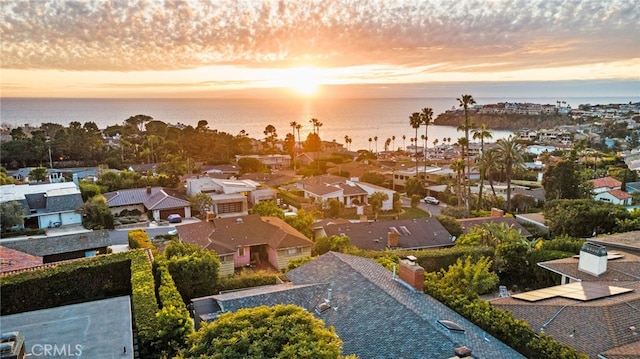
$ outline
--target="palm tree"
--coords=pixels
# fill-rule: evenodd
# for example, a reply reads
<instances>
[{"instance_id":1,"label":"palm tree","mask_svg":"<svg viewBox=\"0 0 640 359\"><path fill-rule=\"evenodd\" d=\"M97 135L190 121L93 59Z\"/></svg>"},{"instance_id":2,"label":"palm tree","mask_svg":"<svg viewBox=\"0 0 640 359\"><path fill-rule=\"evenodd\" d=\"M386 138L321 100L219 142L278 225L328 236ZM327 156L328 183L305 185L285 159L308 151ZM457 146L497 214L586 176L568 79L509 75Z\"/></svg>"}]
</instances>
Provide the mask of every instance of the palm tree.
<instances>
[{"instance_id":1,"label":"palm tree","mask_svg":"<svg viewBox=\"0 0 640 359\"><path fill-rule=\"evenodd\" d=\"M345 143L347 146L347 150L349 150L348 144L349 142L349 136L347 135L344 136Z\"/></svg>"},{"instance_id":2,"label":"palm tree","mask_svg":"<svg viewBox=\"0 0 640 359\"><path fill-rule=\"evenodd\" d=\"M415 112L409 117L409 121L412 128L414 128L415 132L416 144L414 148L415 155L416 159L416 180L418 176L418 170L417 149L417 137L418 139L417 131L420 126L421 126L422 122L420 114L421 113Z\"/></svg>"},{"instance_id":3,"label":"palm tree","mask_svg":"<svg viewBox=\"0 0 640 359\"><path fill-rule=\"evenodd\" d=\"M482 123L480 127L476 128L473 129L473 137L471 137L475 140L478 140L478 138L481 142L481 152L484 152L484 139L492 139L492 133L491 131L487 129L486 124Z\"/></svg>"},{"instance_id":4,"label":"palm tree","mask_svg":"<svg viewBox=\"0 0 640 359\"><path fill-rule=\"evenodd\" d=\"M368 139L369 145L369 150L371 153L371 146L372 138L370 138Z\"/></svg>"},{"instance_id":5,"label":"palm tree","mask_svg":"<svg viewBox=\"0 0 640 359\"><path fill-rule=\"evenodd\" d=\"M295 137L295 132L296 126L299 124L295 121L291 121L293 122L290 122L290 126L292 127L292 133Z\"/></svg>"},{"instance_id":6,"label":"palm tree","mask_svg":"<svg viewBox=\"0 0 640 359\"><path fill-rule=\"evenodd\" d=\"M378 136L374 136L375 146L375 150L376 156L378 155L377 144Z\"/></svg>"},{"instance_id":7,"label":"palm tree","mask_svg":"<svg viewBox=\"0 0 640 359\"><path fill-rule=\"evenodd\" d=\"M424 147L425 155L425 163L426 163L428 147L427 144L428 144L427 139L428 141L428 127L433 124L433 110L430 108L423 108L421 114L420 113L421 116L422 124L425 125L425 149Z\"/></svg>"},{"instance_id":8,"label":"palm tree","mask_svg":"<svg viewBox=\"0 0 640 359\"><path fill-rule=\"evenodd\" d=\"M465 166L464 159L460 158L453 161L452 162L450 166L450 169L456 172L456 194L458 206L461 205L461 191L460 187L461 181L461 175L464 171Z\"/></svg>"},{"instance_id":9,"label":"palm tree","mask_svg":"<svg viewBox=\"0 0 640 359\"><path fill-rule=\"evenodd\" d=\"M297 130L298 138L298 145L300 145L301 141L300 134L300 130L302 126L301 124L297 124L295 128Z\"/></svg>"},{"instance_id":10,"label":"palm tree","mask_svg":"<svg viewBox=\"0 0 640 359\"><path fill-rule=\"evenodd\" d=\"M473 128L473 140L480 139L481 143L481 155L485 154L484 153L484 138L491 139L492 135L491 131L487 130L486 124L483 123L479 128ZM480 166L480 184L478 202L478 210L482 209L481 208L482 200L482 193L484 185L484 181L485 173L484 168Z\"/></svg>"},{"instance_id":11,"label":"palm tree","mask_svg":"<svg viewBox=\"0 0 640 359\"><path fill-rule=\"evenodd\" d=\"M395 140L396 138L394 134L391 138L392 140L392 151L395 151Z\"/></svg>"},{"instance_id":12,"label":"palm tree","mask_svg":"<svg viewBox=\"0 0 640 359\"><path fill-rule=\"evenodd\" d=\"M387 138L384 145L385 152L388 152L389 148L389 146L391 143L391 138Z\"/></svg>"},{"instance_id":13,"label":"palm tree","mask_svg":"<svg viewBox=\"0 0 640 359\"><path fill-rule=\"evenodd\" d=\"M507 212L511 212L511 178L514 171L522 167L524 163L524 160L522 156L522 149L515 136L512 135L507 138L499 140L497 141L498 146L496 149L498 158L505 170L505 174L507 185L507 199L506 208Z\"/></svg>"},{"instance_id":14,"label":"palm tree","mask_svg":"<svg viewBox=\"0 0 640 359\"><path fill-rule=\"evenodd\" d=\"M406 138L406 135L404 135L402 136L403 144L403 148L406 152L406 146L405 142Z\"/></svg>"},{"instance_id":15,"label":"palm tree","mask_svg":"<svg viewBox=\"0 0 640 359\"><path fill-rule=\"evenodd\" d=\"M471 122L468 115L468 109L469 105L477 104L472 95L465 94L458 98L459 106L463 108L464 112L465 120L463 127L465 134L466 144L467 148L466 155L467 156L466 161L468 165L469 159L469 153L468 149L469 143L469 132L471 128ZM468 186L468 195L466 203L467 204L467 208L470 212L470 201L469 203L470 195L470 186ZM470 167L467 167L467 179L471 178L470 177Z\"/></svg>"}]
</instances>

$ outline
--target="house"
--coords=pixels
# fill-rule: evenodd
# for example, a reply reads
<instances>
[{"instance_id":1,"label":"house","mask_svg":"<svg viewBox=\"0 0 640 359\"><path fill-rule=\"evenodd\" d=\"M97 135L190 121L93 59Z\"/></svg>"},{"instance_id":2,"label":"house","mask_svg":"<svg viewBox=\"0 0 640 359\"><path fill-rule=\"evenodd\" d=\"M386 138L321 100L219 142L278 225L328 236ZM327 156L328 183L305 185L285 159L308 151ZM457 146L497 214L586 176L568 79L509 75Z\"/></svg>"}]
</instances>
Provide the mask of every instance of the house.
<instances>
[{"instance_id":1,"label":"house","mask_svg":"<svg viewBox=\"0 0 640 359\"><path fill-rule=\"evenodd\" d=\"M383 221L351 223L344 223L328 222L321 226L314 227L314 238L325 236L348 236L352 244L360 249L371 250L402 249L413 249L442 248L454 245L450 233L434 218L420 218L418 219L410 219Z\"/></svg>"},{"instance_id":2,"label":"house","mask_svg":"<svg viewBox=\"0 0 640 359\"><path fill-rule=\"evenodd\" d=\"M519 222L533 225L537 227L542 233L549 233L549 229L545 222L544 214L539 212L537 213L516 214L515 217Z\"/></svg>"},{"instance_id":3,"label":"house","mask_svg":"<svg viewBox=\"0 0 640 359\"><path fill-rule=\"evenodd\" d=\"M108 230L94 230L55 236L20 237L3 239L2 242L3 247L11 249L34 256L41 257L44 264L72 259L88 257L107 253L107 247L111 244Z\"/></svg>"},{"instance_id":4,"label":"house","mask_svg":"<svg viewBox=\"0 0 640 359\"><path fill-rule=\"evenodd\" d=\"M630 231L628 232L611 234L609 235L602 235L588 239L590 242L602 245L608 249L621 251L635 255L640 257L640 231Z\"/></svg>"},{"instance_id":5,"label":"house","mask_svg":"<svg viewBox=\"0 0 640 359\"><path fill-rule=\"evenodd\" d=\"M43 257L32 255L16 250L2 246L0 246L0 274L36 267L43 265Z\"/></svg>"},{"instance_id":6,"label":"house","mask_svg":"<svg viewBox=\"0 0 640 359\"><path fill-rule=\"evenodd\" d=\"M230 179L222 179L207 177L199 177L197 178L189 178L186 185L187 195L191 196L200 193L208 194L213 199L213 208L210 210L219 217L230 217L247 215L249 203L254 204L262 200L272 200L276 198L276 192L272 189L263 187L260 183L249 179L238 180Z\"/></svg>"},{"instance_id":7,"label":"house","mask_svg":"<svg viewBox=\"0 0 640 359\"><path fill-rule=\"evenodd\" d=\"M263 305L296 304L323 320L327 326L333 326L343 342L343 353L356 355L360 358L456 358L456 349L461 356L462 351L469 350L472 358L524 358L520 354L484 331L454 311L417 289L424 281L423 268L408 260L402 260L397 276L371 259L333 252L329 252L287 273L288 283L192 299L196 323L215 320L219 313Z\"/></svg>"},{"instance_id":8,"label":"house","mask_svg":"<svg viewBox=\"0 0 640 359\"><path fill-rule=\"evenodd\" d=\"M177 227L179 237L181 241L194 244L217 253L221 262L220 275L234 274L234 268L267 264L278 270L284 270L289 261L310 256L313 242L281 219L274 217L262 217L258 215L248 215L235 218L207 218L206 222L187 224Z\"/></svg>"},{"instance_id":9,"label":"house","mask_svg":"<svg viewBox=\"0 0 640 359\"><path fill-rule=\"evenodd\" d=\"M56 183L32 185L18 185L12 184L0 186L0 203L16 201L22 205L26 214L24 222L24 226L30 228L46 228L54 226L64 226L82 223L82 216L75 212L83 203L80 191L74 182L64 182L60 183Z\"/></svg>"},{"instance_id":10,"label":"house","mask_svg":"<svg viewBox=\"0 0 640 359\"><path fill-rule=\"evenodd\" d=\"M161 187L148 187L144 188L124 189L103 194L107 200L107 204L112 214L117 215L125 210L129 211L136 210L142 213L151 212L154 220L158 221L162 219L166 219L170 214L178 214L185 218L191 217L191 204L184 196L173 190Z\"/></svg>"},{"instance_id":11,"label":"house","mask_svg":"<svg viewBox=\"0 0 640 359\"><path fill-rule=\"evenodd\" d=\"M552 287L491 300L492 305L512 312L516 318L525 320L533 328L552 336L560 342L587 354L591 358L622 359L637 358L640 351L640 265L640 257L621 252L609 252L606 247L587 242L583 246L578 256L539 263L538 266L560 275L560 285Z\"/></svg>"},{"instance_id":12,"label":"house","mask_svg":"<svg viewBox=\"0 0 640 359\"><path fill-rule=\"evenodd\" d=\"M302 180L297 183L297 187L304 191L304 198L311 198L320 203L325 203L331 199L335 199L342 203L346 208L365 205L368 205L368 197L375 192L381 192L387 194L388 198L382 204L381 210L393 210L393 195L395 191L389 189L364 182L360 182L356 178L348 180L343 177L332 175L323 175L307 178Z\"/></svg>"},{"instance_id":13,"label":"house","mask_svg":"<svg viewBox=\"0 0 640 359\"><path fill-rule=\"evenodd\" d=\"M622 182L612 177L604 177L595 179L589 181L593 186L593 192L595 200L603 201L623 205L632 205L632 196L628 193L621 190Z\"/></svg>"}]
</instances>

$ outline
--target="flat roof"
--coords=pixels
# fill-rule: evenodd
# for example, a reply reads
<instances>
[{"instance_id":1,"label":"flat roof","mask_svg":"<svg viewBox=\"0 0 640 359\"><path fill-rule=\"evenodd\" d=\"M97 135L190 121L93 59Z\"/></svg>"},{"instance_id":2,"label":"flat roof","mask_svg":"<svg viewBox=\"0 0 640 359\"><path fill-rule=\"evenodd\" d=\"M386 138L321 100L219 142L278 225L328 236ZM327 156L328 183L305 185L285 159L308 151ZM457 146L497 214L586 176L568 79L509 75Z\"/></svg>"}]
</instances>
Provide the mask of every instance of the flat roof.
<instances>
[{"instance_id":1,"label":"flat roof","mask_svg":"<svg viewBox=\"0 0 640 359\"><path fill-rule=\"evenodd\" d=\"M64 356L73 356L77 358L133 358L133 343L131 309L129 296L118 297L10 315L0 317L3 333L17 331L25 341L25 352L27 356L42 356L46 344L53 346L51 350L58 349L58 355L62 349L67 351ZM127 347L126 354L123 347Z\"/></svg>"}]
</instances>

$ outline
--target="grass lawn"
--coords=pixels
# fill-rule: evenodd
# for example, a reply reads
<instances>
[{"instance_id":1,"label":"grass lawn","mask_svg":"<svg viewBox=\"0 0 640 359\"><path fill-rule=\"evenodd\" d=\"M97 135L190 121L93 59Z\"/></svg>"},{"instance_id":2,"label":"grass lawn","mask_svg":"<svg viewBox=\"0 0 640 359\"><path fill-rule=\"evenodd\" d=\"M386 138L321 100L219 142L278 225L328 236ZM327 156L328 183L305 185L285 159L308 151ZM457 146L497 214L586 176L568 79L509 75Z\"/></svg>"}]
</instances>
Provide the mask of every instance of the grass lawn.
<instances>
[{"instance_id":1,"label":"grass lawn","mask_svg":"<svg viewBox=\"0 0 640 359\"><path fill-rule=\"evenodd\" d=\"M407 219L420 218L429 217L429 214L427 212L420 209L419 208L403 207L403 212L399 215L394 213L392 214L379 214L378 217L379 220L390 220L397 219Z\"/></svg>"}]
</instances>

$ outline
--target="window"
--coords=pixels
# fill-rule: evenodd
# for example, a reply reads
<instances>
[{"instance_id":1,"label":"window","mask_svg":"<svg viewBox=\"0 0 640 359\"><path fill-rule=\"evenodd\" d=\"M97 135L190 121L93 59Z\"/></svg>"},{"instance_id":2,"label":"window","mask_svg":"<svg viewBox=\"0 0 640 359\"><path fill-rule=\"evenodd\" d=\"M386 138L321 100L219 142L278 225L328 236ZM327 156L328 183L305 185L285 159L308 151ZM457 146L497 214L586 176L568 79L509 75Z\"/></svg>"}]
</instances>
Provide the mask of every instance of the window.
<instances>
[{"instance_id":1,"label":"window","mask_svg":"<svg viewBox=\"0 0 640 359\"><path fill-rule=\"evenodd\" d=\"M288 255L294 255L301 254L302 252L302 248L291 248L287 250Z\"/></svg>"},{"instance_id":2,"label":"window","mask_svg":"<svg viewBox=\"0 0 640 359\"><path fill-rule=\"evenodd\" d=\"M222 214L227 213L235 213L242 212L242 202L235 202L233 203L221 203L217 204L218 212Z\"/></svg>"}]
</instances>

